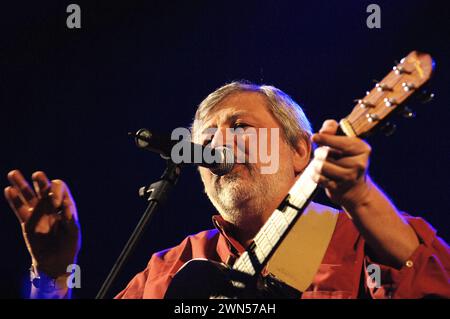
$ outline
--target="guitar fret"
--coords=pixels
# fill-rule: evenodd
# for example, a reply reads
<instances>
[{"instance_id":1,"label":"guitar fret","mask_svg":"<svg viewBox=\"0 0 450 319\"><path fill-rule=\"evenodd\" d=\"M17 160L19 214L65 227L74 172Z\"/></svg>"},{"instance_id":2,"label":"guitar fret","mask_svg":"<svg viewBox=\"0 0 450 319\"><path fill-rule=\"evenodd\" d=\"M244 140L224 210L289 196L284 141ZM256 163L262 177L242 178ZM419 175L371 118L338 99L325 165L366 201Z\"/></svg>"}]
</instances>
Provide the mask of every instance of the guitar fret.
<instances>
[{"instance_id":1,"label":"guitar fret","mask_svg":"<svg viewBox=\"0 0 450 319\"><path fill-rule=\"evenodd\" d=\"M268 245L266 244L261 247L261 248L263 252L263 253L266 257L266 259L268 255L269 255L272 248Z\"/></svg>"},{"instance_id":2,"label":"guitar fret","mask_svg":"<svg viewBox=\"0 0 450 319\"><path fill-rule=\"evenodd\" d=\"M237 259L233 267L233 269L240 271L242 271L244 267L244 263L246 252L240 256L241 257Z\"/></svg>"},{"instance_id":3,"label":"guitar fret","mask_svg":"<svg viewBox=\"0 0 450 319\"><path fill-rule=\"evenodd\" d=\"M276 238L279 236L276 236L274 229L275 226L274 225L273 222L269 223L269 227L268 228L265 232L270 243L273 248L276 245L277 241L280 238Z\"/></svg>"},{"instance_id":4,"label":"guitar fret","mask_svg":"<svg viewBox=\"0 0 450 319\"><path fill-rule=\"evenodd\" d=\"M261 231L262 229L261 229L254 238L255 243L256 242L259 241L261 236L262 236ZM266 226L264 224L263 228Z\"/></svg>"},{"instance_id":5,"label":"guitar fret","mask_svg":"<svg viewBox=\"0 0 450 319\"><path fill-rule=\"evenodd\" d=\"M281 212L277 211L276 210L277 214L275 218L275 226L277 231L279 235L282 235L287 228L288 228L288 224Z\"/></svg>"},{"instance_id":6,"label":"guitar fret","mask_svg":"<svg viewBox=\"0 0 450 319\"><path fill-rule=\"evenodd\" d=\"M249 258L248 252L244 252L239 259L238 259L233 267L233 269L252 275L256 274L255 273L255 270L251 263L250 256Z\"/></svg>"},{"instance_id":7,"label":"guitar fret","mask_svg":"<svg viewBox=\"0 0 450 319\"><path fill-rule=\"evenodd\" d=\"M270 251L273 247L272 243L271 243L270 239L267 235L267 233L265 237L267 239L264 242L263 246L266 251L264 252L268 251L267 252L266 256L267 255L271 252Z\"/></svg>"},{"instance_id":8,"label":"guitar fret","mask_svg":"<svg viewBox=\"0 0 450 319\"><path fill-rule=\"evenodd\" d=\"M285 215L286 214L281 213L280 216L280 221L282 228L282 233L284 233L287 229L289 226L289 222Z\"/></svg>"},{"instance_id":9,"label":"guitar fret","mask_svg":"<svg viewBox=\"0 0 450 319\"><path fill-rule=\"evenodd\" d=\"M274 236L281 237L281 236L288 227L287 222L283 219L281 217L277 216L278 217L274 219L273 226Z\"/></svg>"},{"instance_id":10,"label":"guitar fret","mask_svg":"<svg viewBox=\"0 0 450 319\"><path fill-rule=\"evenodd\" d=\"M273 213L269 218L268 220L263 226L257 234L254 239L255 242L259 240L261 240L261 238L263 235L263 234L267 227L268 228L270 223L272 222L273 218Z\"/></svg>"},{"instance_id":11,"label":"guitar fret","mask_svg":"<svg viewBox=\"0 0 450 319\"><path fill-rule=\"evenodd\" d=\"M270 252L271 248L267 241L268 240L263 240L261 241L260 242L260 246L256 246L261 250L265 257L267 257Z\"/></svg>"},{"instance_id":12,"label":"guitar fret","mask_svg":"<svg viewBox=\"0 0 450 319\"><path fill-rule=\"evenodd\" d=\"M264 255L264 254L261 249L260 250L258 246L256 246L255 250L255 254L257 258L260 263L263 263L265 259L268 256Z\"/></svg>"},{"instance_id":13,"label":"guitar fret","mask_svg":"<svg viewBox=\"0 0 450 319\"><path fill-rule=\"evenodd\" d=\"M270 231L269 236L270 236L269 239L271 243L272 247L276 246L277 243L280 238L280 237L277 231L276 230L275 226L273 226Z\"/></svg>"},{"instance_id":14,"label":"guitar fret","mask_svg":"<svg viewBox=\"0 0 450 319\"><path fill-rule=\"evenodd\" d=\"M244 269L246 269L248 271L251 267L251 263L249 259L246 259L244 265L245 266Z\"/></svg>"},{"instance_id":15,"label":"guitar fret","mask_svg":"<svg viewBox=\"0 0 450 319\"><path fill-rule=\"evenodd\" d=\"M302 207L307 200L312 194L317 187L317 183L315 183L312 177L314 170L312 164L309 164L298 180L294 185L289 192L291 201L294 205L298 207Z\"/></svg>"},{"instance_id":16,"label":"guitar fret","mask_svg":"<svg viewBox=\"0 0 450 319\"><path fill-rule=\"evenodd\" d=\"M297 210L291 208L287 208L284 215L285 215L286 218L289 224L290 224L297 215L298 214Z\"/></svg>"}]
</instances>

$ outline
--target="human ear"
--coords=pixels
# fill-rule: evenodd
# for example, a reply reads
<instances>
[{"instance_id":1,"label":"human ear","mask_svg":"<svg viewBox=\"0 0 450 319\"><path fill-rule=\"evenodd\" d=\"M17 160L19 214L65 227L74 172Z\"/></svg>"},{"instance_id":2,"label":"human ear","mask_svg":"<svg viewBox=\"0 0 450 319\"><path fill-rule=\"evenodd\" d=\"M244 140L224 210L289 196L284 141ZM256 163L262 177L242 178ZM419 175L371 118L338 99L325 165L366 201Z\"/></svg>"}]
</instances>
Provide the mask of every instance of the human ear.
<instances>
[{"instance_id":1,"label":"human ear","mask_svg":"<svg viewBox=\"0 0 450 319\"><path fill-rule=\"evenodd\" d=\"M299 138L295 149L292 148L293 156L293 162L295 175L301 174L309 162L310 159L312 146L310 141L304 138Z\"/></svg>"}]
</instances>

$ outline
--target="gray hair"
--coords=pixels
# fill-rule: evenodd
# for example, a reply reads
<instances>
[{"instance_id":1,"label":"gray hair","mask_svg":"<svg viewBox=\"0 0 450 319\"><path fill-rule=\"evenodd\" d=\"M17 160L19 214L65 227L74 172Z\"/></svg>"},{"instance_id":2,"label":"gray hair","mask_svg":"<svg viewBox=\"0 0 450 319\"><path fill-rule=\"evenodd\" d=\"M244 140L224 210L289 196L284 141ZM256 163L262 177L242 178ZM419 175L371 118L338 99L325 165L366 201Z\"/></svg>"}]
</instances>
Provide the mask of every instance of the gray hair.
<instances>
[{"instance_id":1,"label":"gray hair","mask_svg":"<svg viewBox=\"0 0 450 319\"><path fill-rule=\"evenodd\" d=\"M239 81L235 81L224 85L207 96L199 105L195 114L195 117L191 127L193 135L195 133L196 125L199 121L203 121L215 107L225 98L233 93L244 92L257 92L262 94L267 100L267 106L281 126L284 137L289 145L295 149L299 140L303 139L310 143L310 137L312 133L311 125L301 107L288 95L279 89L269 85L257 85L249 82Z\"/></svg>"}]
</instances>

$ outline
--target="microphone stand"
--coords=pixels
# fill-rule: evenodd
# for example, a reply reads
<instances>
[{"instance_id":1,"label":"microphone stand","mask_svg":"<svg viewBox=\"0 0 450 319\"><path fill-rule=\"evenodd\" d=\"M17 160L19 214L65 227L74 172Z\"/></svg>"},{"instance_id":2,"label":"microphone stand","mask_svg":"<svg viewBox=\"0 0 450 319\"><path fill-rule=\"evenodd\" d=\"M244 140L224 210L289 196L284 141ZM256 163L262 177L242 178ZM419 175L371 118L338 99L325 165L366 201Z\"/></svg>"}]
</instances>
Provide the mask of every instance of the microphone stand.
<instances>
[{"instance_id":1,"label":"microphone stand","mask_svg":"<svg viewBox=\"0 0 450 319\"><path fill-rule=\"evenodd\" d=\"M152 218L154 213L160 205L166 201L168 194L177 182L181 170L180 165L174 163L171 159L167 159L167 166L160 180L148 186L141 187L139 190L139 195L148 201L148 205L142 216L130 237L105 280L96 297L96 299L104 299L111 287L118 274L128 260L130 256L143 234L146 228L149 224Z\"/></svg>"}]
</instances>

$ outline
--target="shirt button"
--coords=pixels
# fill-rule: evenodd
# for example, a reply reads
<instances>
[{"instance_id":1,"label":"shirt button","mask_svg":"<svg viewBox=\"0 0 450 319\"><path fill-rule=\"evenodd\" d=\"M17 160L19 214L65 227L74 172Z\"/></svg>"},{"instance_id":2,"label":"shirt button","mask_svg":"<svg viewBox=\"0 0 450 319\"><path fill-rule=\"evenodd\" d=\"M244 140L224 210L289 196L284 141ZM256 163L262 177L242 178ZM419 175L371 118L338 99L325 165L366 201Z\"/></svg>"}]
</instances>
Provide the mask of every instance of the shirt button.
<instances>
[{"instance_id":1,"label":"shirt button","mask_svg":"<svg viewBox=\"0 0 450 319\"><path fill-rule=\"evenodd\" d=\"M407 266L405 267L412 268L414 264L411 260L407 260L405 264Z\"/></svg>"}]
</instances>

